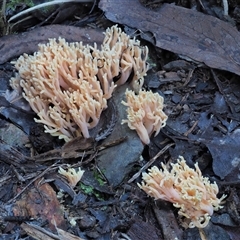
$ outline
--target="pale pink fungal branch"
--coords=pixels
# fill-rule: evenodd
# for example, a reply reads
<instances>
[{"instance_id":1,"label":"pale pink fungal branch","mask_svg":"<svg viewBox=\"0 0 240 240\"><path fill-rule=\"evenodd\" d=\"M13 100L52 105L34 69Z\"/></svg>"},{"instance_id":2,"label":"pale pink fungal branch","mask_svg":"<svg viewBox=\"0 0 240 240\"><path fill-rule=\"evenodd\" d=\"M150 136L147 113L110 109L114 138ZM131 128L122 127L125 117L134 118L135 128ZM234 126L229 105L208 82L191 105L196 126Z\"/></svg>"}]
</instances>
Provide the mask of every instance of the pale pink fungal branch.
<instances>
[{"instance_id":1,"label":"pale pink fungal branch","mask_svg":"<svg viewBox=\"0 0 240 240\"><path fill-rule=\"evenodd\" d=\"M164 103L164 99L158 93L154 93L151 91L140 90L138 95L135 94L134 91L126 89L126 102L122 101L123 104L128 107L127 110L127 120L122 120L122 124L127 123L130 129L136 130L141 140L145 144L149 144L151 135L155 132L155 137L159 133L161 128L165 126L168 117L163 111Z\"/></svg>"},{"instance_id":2,"label":"pale pink fungal branch","mask_svg":"<svg viewBox=\"0 0 240 240\"><path fill-rule=\"evenodd\" d=\"M178 162L174 164L171 164L171 170L169 171L168 167L162 163L163 170L159 170L155 165L150 169L148 173L143 173L142 178L143 180L141 184L137 183L139 187L156 200L159 199L165 200L171 202L176 208L180 208L178 214L188 219L188 227L191 228L195 227L202 228L206 227L214 211L216 211L222 208L221 204L226 195L224 195L220 198L217 197L219 190L216 183L211 183L207 177L203 177L197 163L195 165L195 170L188 167L183 157L179 156Z\"/></svg>"}]
</instances>

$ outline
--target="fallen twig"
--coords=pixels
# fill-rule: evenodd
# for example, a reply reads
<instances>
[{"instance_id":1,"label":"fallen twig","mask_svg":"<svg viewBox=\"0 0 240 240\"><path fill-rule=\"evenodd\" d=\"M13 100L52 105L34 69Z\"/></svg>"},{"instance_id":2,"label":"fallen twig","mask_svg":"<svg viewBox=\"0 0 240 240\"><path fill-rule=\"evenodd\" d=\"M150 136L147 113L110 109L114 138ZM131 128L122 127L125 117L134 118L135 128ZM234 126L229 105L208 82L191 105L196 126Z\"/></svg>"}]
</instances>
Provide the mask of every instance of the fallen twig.
<instances>
[{"instance_id":1,"label":"fallen twig","mask_svg":"<svg viewBox=\"0 0 240 240\"><path fill-rule=\"evenodd\" d=\"M150 161L146 164L135 174L134 175L131 179L128 180L128 183L130 183L134 181L134 180L140 176L140 174L152 165L158 157L159 157L165 152L172 146L176 144L175 143L171 143L167 145L156 154Z\"/></svg>"},{"instance_id":2,"label":"fallen twig","mask_svg":"<svg viewBox=\"0 0 240 240\"><path fill-rule=\"evenodd\" d=\"M46 2L27 9L11 17L8 21L9 23L21 16L38 9L53 5L66 3L75 2L85 3L88 2L95 2L92 0L53 0L55 1Z\"/></svg>"},{"instance_id":3,"label":"fallen twig","mask_svg":"<svg viewBox=\"0 0 240 240\"><path fill-rule=\"evenodd\" d=\"M8 201L8 203L11 203L17 199L28 187L38 179L48 172L49 171L54 169L55 168L59 168L55 165L57 165L57 163L55 163L53 164L43 171L28 183L16 196Z\"/></svg>"}]
</instances>

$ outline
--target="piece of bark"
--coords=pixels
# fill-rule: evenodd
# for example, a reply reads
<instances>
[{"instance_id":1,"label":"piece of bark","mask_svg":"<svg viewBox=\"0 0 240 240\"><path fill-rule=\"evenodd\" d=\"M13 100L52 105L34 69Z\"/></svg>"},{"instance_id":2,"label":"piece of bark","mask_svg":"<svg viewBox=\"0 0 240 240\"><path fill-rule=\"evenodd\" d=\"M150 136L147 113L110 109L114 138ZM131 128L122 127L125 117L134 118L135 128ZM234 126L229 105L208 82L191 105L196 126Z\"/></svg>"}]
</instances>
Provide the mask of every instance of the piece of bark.
<instances>
[{"instance_id":1,"label":"piece of bark","mask_svg":"<svg viewBox=\"0 0 240 240\"><path fill-rule=\"evenodd\" d=\"M17 57L24 53L31 54L38 50L38 44L41 43L46 44L49 38L57 38L61 37L66 39L66 41L71 42L78 42L82 41L84 44L88 44L92 45L95 41L99 47L102 42L105 35L99 30L87 28L81 28L72 26L58 25L50 25L47 26L36 28L30 31L19 34L11 35L4 36L0 38L0 65L10 60L15 57Z\"/></svg>"},{"instance_id":2,"label":"piece of bark","mask_svg":"<svg viewBox=\"0 0 240 240\"><path fill-rule=\"evenodd\" d=\"M100 0L99 7L105 12L105 16L111 21L126 25L130 27L138 29L143 32L142 37L144 37L144 32L151 32L155 39L155 45L160 48L168 50L177 54L183 55L200 62L202 62L209 66L209 67L229 71L234 73L240 75L240 35L236 28L225 22L211 16L206 15L196 11L168 4L164 4L159 10L153 10L143 7L138 0L123 1L113 0Z\"/></svg>"},{"instance_id":3,"label":"piece of bark","mask_svg":"<svg viewBox=\"0 0 240 240\"><path fill-rule=\"evenodd\" d=\"M45 240L84 240L84 239L67 232L59 228L56 228L58 234L54 234L51 232L43 228L36 225L32 225L24 223L22 223L21 226L22 228L27 234L35 239L40 240L44 239Z\"/></svg>"},{"instance_id":4,"label":"piece of bark","mask_svg":"<svg viewBox=\"0 0 240 240\"><path fill-rule=\"evenodd\" d=\"M131 239L146 240L146 239L150 240L154 240L156 239L160 240L164 239L157 234L157 230L154 225L149 222L144 222L140 220L138 220L134 223L133 223L127 233L127 234L130 238Z\"/></svg>"},{"instance_id":5,"label":"piece of bark","mask_svg":"<svg viewBox=\"0 0 240 240\"><path fill-rule=\"evenodd\" d=\"M17 167L21 168L21 164L27 160L26 156L16 149L2 140L0 140L0 157L1 161L3 161L8 164Z\"/></svg>"},{"instance_id":6,"label":"piece of bark","mask_svg":"<svg viewBox=\"0 0 240 240\"><path fill-rule=\"evenodd\" d=\"M24 231L30 236L37 240L43 240L41 239L50 240L56 240L55 235L40 227L35 225L25 224L27 223L22 223L21 226Z\"/></svg>"},{"instance_id":7,"label":"piece of bark","mask_svg":"<svg viewBox=\"0 0 240 240\"><path fill-rule=\"evenodd\" d=\"M84 240L84 239L74 235L63 230L59 228L56 228L58 233L59 239L60 240Z\"/></svg>"},{"instance_id":8,"label":"piece of bark","mask_svg":"<svg viewBox=\"0 0 240 240\"><path fill-rule=\"evenodd\" d=\"M167 239L182 239L182 235L183 233L181 229L179 226L171 208L171 203L164 201L159 200L153 206L153 210L155 214L157 220L159 224L164 237L162 238Z\"/></svg>"}]
</instances>

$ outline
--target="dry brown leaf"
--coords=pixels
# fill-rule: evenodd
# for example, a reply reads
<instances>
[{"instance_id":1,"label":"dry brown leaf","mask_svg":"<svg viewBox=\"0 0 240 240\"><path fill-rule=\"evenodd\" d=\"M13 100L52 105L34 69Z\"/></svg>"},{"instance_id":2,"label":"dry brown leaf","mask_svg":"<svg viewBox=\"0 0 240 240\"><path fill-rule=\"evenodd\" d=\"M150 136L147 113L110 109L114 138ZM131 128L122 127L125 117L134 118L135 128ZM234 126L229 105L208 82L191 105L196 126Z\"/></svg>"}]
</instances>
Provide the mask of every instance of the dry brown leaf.
<instances>
[{"instance_id":1,"label":"dry brown leaf","mask_svg":"<svg viewBox=\"0 0 240 240\"><path fill-rule=\"evenodd\" d=\"M57 38L61 37L66 39L69 42L78 42L83 41L84 44L88 44L92 45L95 41L99 45L102 43L104 36L102 32L98 30L94 29L82 28L72 26L58 25L51 25L47 26L36 28L30 31L21 34L9 35L0 38L0 65L10 60L15 57L17 57L24 53L30 54L38 50L38 43L47 43L49 38Z\"/></svg>"},{"instance_id":2,"label":"dry brown leaf","mask_svg":"<svg viewBox=\"0 0 240 240\"><path fill-rule=\"evenodd\" d=\"M99 6L105 13L105 15L109 20L123 24L133 28L139 29L143 32L151 32L155 39L155 45L160 48L168 50L175 53L187 56L197 61L202 62L209 66L209 67L229 71L240 75L240 35L236 28L232 26L228 23L211 16L206 15L197 11L184 8L169 4L165 4L158 10L147 9L140 4L138 0L125 1L111 0L101 0Z\"/></svg>"},{"instance_id":3,"label":"dry brown leaf","mask_svg":"<svg viewBox=\"0 0 240 240\"><path fill-rule=\"evenodd\" d=\"M36 219L40 219L43 221L48 220L49 226L50 229L55 230L55 226L65 229L66 227L66 223L64 219L64 214L56 195L55 191L52 188L48 183L40 184L39 180L35 182L34 187L27 189L25 193L21 195L21 199L18 200L13 207L14 216L29 217Z\"/></svg>"}]
</instances>

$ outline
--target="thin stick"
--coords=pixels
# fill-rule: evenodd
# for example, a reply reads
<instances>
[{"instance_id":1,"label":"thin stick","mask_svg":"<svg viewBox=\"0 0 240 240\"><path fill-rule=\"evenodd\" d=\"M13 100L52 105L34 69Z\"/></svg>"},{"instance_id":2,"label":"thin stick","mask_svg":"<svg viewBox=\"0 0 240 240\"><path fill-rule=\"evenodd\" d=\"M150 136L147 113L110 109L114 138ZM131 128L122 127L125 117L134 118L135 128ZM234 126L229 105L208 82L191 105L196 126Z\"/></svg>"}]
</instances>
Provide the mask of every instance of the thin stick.
<instances>
[{"instance_id":1,"label":"thin stick","mask_svg":"<svg viewBox=\"0 0 240 240\"><path fill-rule=\"evenodd\" d=\"M151 166L159 156L160 156L165 152L172 146L176 144L175 143L171 143L167 145L156 154L150 161L146 164L135 174L134 175L131 179L129 179L128 183L130 183L134 181L135 179L139 177L141 173Z\"/></svg>"},{"instance_id":2,"label":"thin stick","mask_svg":"<svg viewBox=\"0 0 240 240\"><path fill-rule=\"evenodd\" d=\"M11 17L8 21L9 23L15 19L23 15L38 9L41 8L53 5L65 3L76 2L84 3L89 2L94 2L94 0L53 0L55 1L46 2L27 9Z\"/></svg>"},{"instance_id":3,"label":"thin stick","mask_svg":"<svg viewBox=\"0 0 240 240\"><path fill-rule=\"evenodd\" d=\"M38 179L44 175L44 174L50 170L54 169L54 166L55 168L57 163L54 163L54 164L50 166L41 173L38 175L25 186L16 196L8 201L10 203L11 203L19 197L28 187Z\"/></svg>"},{"instance_id":4,"label":"thin stick","mask_svg":"<svg viewBox=\"0 0 240 240\"><path fill-rule=\"evenodd\" d=\"M223 11L225 16L228 16L229 7L228 6L228 1L226 0L222 0L223 6Z\"/></svg>"}]
</instances>

